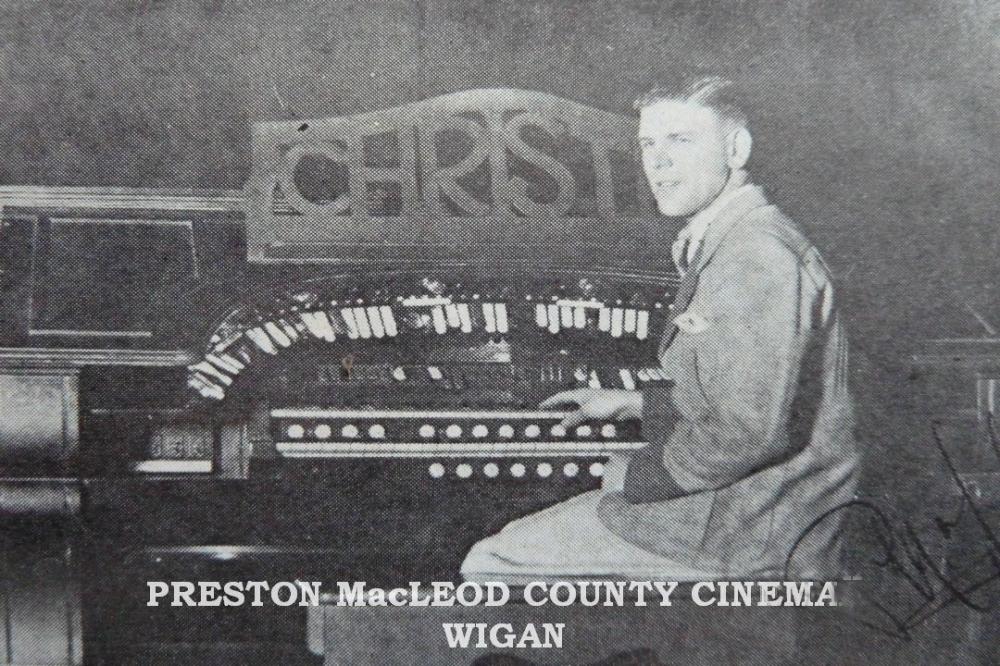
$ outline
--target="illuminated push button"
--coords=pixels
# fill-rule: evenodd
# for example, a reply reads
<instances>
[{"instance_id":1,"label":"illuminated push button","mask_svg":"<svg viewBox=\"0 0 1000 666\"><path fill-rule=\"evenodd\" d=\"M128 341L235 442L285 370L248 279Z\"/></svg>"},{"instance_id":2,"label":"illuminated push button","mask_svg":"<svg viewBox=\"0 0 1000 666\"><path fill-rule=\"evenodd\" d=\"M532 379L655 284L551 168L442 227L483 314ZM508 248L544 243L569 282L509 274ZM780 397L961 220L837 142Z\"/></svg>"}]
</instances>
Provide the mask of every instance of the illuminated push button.
<instances>
[{"instance_id":1,"label":"illuminated push button","mask_svg":"<svg viewBox=\"0 0 1000 666\"><path fill-rule=\"evenodd\" d=\"M550 432L553 437L565 437L567 433L565 427L560 424L556 424L551 427Z\"/></svg>"},{"instance_id":2,"label":"illuminated push button","mask_svg":"<svg viewBox=\"0 0 1000 666\"><path fill-rule=\"evenodd\" d=\"M400 366L393 369L392 374L393 378L397 381L401 382L406 380L407 376L404 368Z\"/></svg>"},{"instance_id":3,"label":"illuminated push button","mask_svg":"<svg viewBox=\"0 0 1000 666\"><path fill-rule=\"evenodd\" d=\"M592 430L591 426L587 425L581 425L576 428L575 433L577 437L585 438L592 436Z\"/></svg>"},{"instance_id":4,"label":"illuminated push button","mask_svg":"<svg viewBox=\"0 0 1000 666\"><path fill-rule=\"evenodd\" d=\"M485 438L488 434L488 427L482 424L478 424L473 427L472 432L473 437L478 438Z\"/></svg>"},{"instance_id":5,"label":"illuminated push button","mask_svg":"<svg viewBox=\"0 0 1000 666\"><path fill-rule=\"evenodd\" d=\"M515 463L511 465L510 470L511 475L516 478L520 478L524 476L526 472L526 469L523 463Z\"/></svg>"},{"instance_id":6,"label":"illuminated push button","mask_svg":"<svg viewBox=\"0 0 1000 666\"><path fill-rule=\"evenodd\" d=\"M609 424L604 424L601 428L601 434L603 438L609 439L613 438L617 436L617 430L614 424L607 423Z\"/></svg>"},{"instance_id":7,"label":"illuminated push button","mask_svg":"<svg viewBox=\"0 0 1000 666\"><path fill-rule=\"evenodd\" d=\"M425 439L429 439L434 437L436 433L436 430L434 426L430 424L424 424L420 426L418 432L419 436Z\"/></svg>"},{"instance_id":8,"label":"illuminated push button","mask_svg":"<svg viewBox=\"0 0 1000 666\"><path fill-rule=\"evenodd\" d=\"M326 424L320 424L315 427L314 432L315 436L319 439L327 439L332 435L332 430L330 426Z\"/></svg>"},{"instance_id":9,"label":"illuminated push button","mask_svg":"<svg viewBox=\"0 0 1000 666\"><path fill-rule=\"evenodd\" d=\"M563 467L563 474L567 477L571 478L576 476L579 471L579 466L573 462L568 462Z\"/></svg>"},{"instance_id":10,"label":"illuminated push button","mask_svg":"<svg viewBox=\"0 0 1000 666\"><path fill-rule=\"evenodd\" d=\"M503 424L498 428L497 432L497 436L504 439L509 439L513 438L514 434L514 429L511 425L507 424Z\"/></svg>"},{"instance_id":11,"label":"illuminated push button","mask_svg":"<svg viewBox=\"0 0 1000 666\"><path fill-rule=\"evenodd\" d=\"M539 477L543 478L547 478L552 475L553 470L552 465L547 462L542 462L537 465L536 471Z\"/></svg>"},{"instance_id":12,"label":"illuminated push button","mask_svg":"<svg viewBox=\"0 0 1000 666\"><path fill-rule=\"evenodd\" d=\"M380 424L374 424L369 427L368 432L369 437L373 439L381 439L385 437L386 432L384 426Z\"/></svg>"},{"instance_id":13,"label":"illuminated push button","mask_svg":"<svg viewBox=\"0 0 1000 666\"><path fill-rule=\"evenodd\" d=\"M603 476L604 472L604 464L600 462L593 462L589 468L589 472L592 477L599 477Z\"/></svg>"},{"instance_id":14,"label":"illuminated push button","mask_svg":"<svg viewBox=\"0 0 1000 666\"><path fill-rule=\"evenodd\" d=\"M293 424L288 427L286 431L289 438L294 439L300 439L304 436L305 432L304 427L299 424Z\"/></svg>"},{"instance_id":15,"label":"illuminated push button","mask_svg":"<svg viewBox=\"0 0 1000 666\"><path fill-rule=\"evenodd\" d=\"M461 437L463 431L461 427L457 424L451 424L446 428L445 433L448 438L455 439Z\"/></svg>"},{"instance_id":16,"label":"illuminated push button","mask_svg":"<svg viewBox=\"0 0 1000 666\"><path fill-rule=\"evenodd\" d=\"M497 464L492 462L484 465L483 470L484 475L489 478L496 478L499 474L499 468Z\"/></svg>"},{"instance_id":17,"label":"illuminated push button","mask_svg":"<svg viewBox=\"0 0 1000 666\"><path fill-rule=\"evenodd\" d=\"M540 427L535 424L531 424L526 426L524 432L525 437L530 439L537 438L540 434Z\"/></svg>"},{"instance_id":18,"label":"illuminated push button","mask_svg":"<svg viewBox=\"0 0 1000 666\"><path fill-rule=\"evenodd\" d=\"M472 466L466 463L461 463L456 468L456 474L459 478L466 479L471 477L473 471Z\"/></svg>"},{"instance_id":19,"label":"illuminated push button","mask_svg":"<svg viewBox=\"0 0 1000 666\"><path fill-rule=\"evenodd\" d=\"M440 463L433 463L428 467L428 471L429 475L433 478L440 478L444 476L445 472L444 466Z\"/></svg>"},{"instance_id":20,"label":"illuminated push button","mask_svg":"<svg viewBox=\"0 0 1000 666\"><path fill-rule=\"evenodd\" d=\"M344 438L352 439L357 437L359 433L357 426L351 424L347 424L342 427L341 436Z\"/></svg>"}]
</instances>

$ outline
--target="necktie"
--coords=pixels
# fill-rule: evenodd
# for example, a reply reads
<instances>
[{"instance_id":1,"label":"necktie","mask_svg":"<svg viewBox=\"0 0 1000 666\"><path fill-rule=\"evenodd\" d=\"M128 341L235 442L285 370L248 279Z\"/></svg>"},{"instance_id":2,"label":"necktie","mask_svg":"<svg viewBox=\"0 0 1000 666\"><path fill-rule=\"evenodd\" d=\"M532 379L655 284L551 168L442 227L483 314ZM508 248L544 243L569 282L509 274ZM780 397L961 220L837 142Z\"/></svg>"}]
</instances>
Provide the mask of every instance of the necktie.
<instances>
[{"instance_id":1,"label":"necktie","mask_svg":"<svg viewBox=\"0 0 1000 666\"><path fill-rule=\"evenodd\" d=\"M680 273L683 274L687 271L689 264L688 260L689 250L692 241L690 229L686 228L680 231L672 246L672 257Z\"/></svg>"}]
</instances>

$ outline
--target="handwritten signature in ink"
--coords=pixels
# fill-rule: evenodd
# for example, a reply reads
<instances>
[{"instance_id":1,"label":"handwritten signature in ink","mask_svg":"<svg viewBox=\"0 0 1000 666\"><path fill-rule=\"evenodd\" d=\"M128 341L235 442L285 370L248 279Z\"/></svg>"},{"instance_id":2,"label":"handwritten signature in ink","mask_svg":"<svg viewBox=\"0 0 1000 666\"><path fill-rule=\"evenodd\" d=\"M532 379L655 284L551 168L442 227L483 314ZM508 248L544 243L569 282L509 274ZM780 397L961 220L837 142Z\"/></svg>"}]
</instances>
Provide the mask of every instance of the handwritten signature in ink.
<instances>
[{"instance_id":1,"label":"handwritten signature in ink","mask_svg":"<svg viewBox=\"0 0 1000 666\"><path fill-rule=\"evenodd\" d=\"M876 612L874 620L859 618L860 622L871 629L899 638L912 639L915 630L949 607L958 604L979 613L988 613L994 605L981 599L1000 579L1000 537L988 519L994 514L980 503L977 490L958 470L944 443L938 422L932 422L931 430L934 443L959 494L958 507L949 515L932 515L934 530L919 530L910 519L891 520L884 509L872 500L856 499L832 508L812 522L798 538L786 560L786 577L799 546L818 526L842 513L851 513L853 518L866 519L876 543L866 562L901 585L896 591L909 591L908 603L890 609L886 598L865 594L865 600ZM938 538L952 539L962 530L971 530L962 542L962 558L959 562L954 554L936 557L928 541ZM991 419L988 424L988 439L995 454L1000 460L1000 440ZM898 601L902 595L894 593L893 599Z\"/></svg>"}]
</instances>

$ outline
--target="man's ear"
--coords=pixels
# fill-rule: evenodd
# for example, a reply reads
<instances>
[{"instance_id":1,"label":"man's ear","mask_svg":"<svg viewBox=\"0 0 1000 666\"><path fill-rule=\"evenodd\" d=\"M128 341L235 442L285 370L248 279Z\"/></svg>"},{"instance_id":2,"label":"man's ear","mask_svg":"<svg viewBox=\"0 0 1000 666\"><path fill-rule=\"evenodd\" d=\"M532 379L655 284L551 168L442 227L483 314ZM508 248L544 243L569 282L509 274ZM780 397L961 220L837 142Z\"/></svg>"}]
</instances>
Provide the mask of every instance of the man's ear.
<instances>
[{"instance_id":1,"label":"man's ear","mask_svg":"<svg viewBox=\"0 0 1000 666\"><path fill-rule=\"evenodd\" d=\"M752 137L748 129L740 127L729 134L727 138L727 162L730 169L734 170L744 168L750 156L752 148Z\"/></svg>"}]
</instances>

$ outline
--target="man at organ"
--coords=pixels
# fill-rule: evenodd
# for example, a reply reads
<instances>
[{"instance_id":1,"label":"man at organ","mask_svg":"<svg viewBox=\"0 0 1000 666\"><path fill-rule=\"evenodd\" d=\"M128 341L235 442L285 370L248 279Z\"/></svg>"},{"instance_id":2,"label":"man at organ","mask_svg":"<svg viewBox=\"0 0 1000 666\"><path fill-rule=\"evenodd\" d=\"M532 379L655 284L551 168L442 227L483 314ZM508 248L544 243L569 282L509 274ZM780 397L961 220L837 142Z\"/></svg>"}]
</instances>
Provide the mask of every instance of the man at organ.
<instances>
[{"instance_id":1,"label":"man at organ","mask_svg":"<svg viewBox=\"0 0 1000 666\"><path fill-rule=\"evenodd\" d=\"M461 569L466 579L514 581L551 577L619 576L676 579L737 578L827 578L839 575L840 525L835 515L821 521L800 544L797 540L823 513L854 496L857 460L851 398L847 385L847 345L834 300L831 276L820 255L791 220L767 201L761 189L750 182L747 166L753 144L746 116L734 99L731 83L712 76L675 90L656 89L636 102L644 170L661 214L688 220L670 249L682 279L658 353L659 369L673 381L636 390L582 389L559 393L542 402L542 408L567 408L564 427L607 419L641 419L645 448L610 461L602 487L515 522L473 546Z\"/></svg>"}]
</instances>

